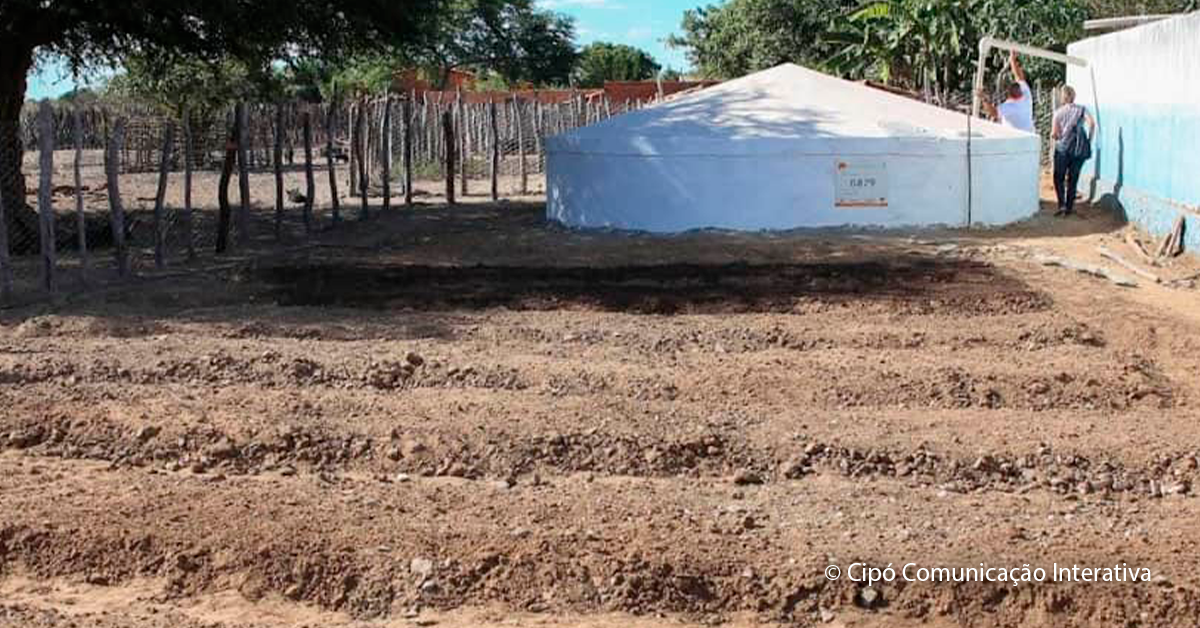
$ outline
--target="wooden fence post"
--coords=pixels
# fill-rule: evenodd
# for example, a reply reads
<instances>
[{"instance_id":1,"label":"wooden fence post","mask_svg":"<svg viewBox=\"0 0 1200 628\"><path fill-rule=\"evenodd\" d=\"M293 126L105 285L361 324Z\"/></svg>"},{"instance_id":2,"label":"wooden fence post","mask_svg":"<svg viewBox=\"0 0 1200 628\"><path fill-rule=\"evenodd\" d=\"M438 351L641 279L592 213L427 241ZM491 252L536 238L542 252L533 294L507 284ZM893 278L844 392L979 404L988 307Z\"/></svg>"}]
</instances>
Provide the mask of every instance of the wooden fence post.
<instances>
[{"instance_id":1,"label":"wooden fence post","mask_svg":"<svg viewBox=\"0 0 1200 628\"><path fill-rule=\"evenodd\" d=\"M316 185L314 172L311 111L305 110L302 114L302 128L304 148L306 191L302 217L306 234L312 234L312 218Z\"/></svg>"},{"instance_id":2,"label":"wooden fence post","mask_svg":"<svg viewBox=\"0 0 1200 628\"><path fill-rule=\"evenodd\" d=\"M501 151L498 122L497 104L493 101L489 103L489 116L491 147L490 172L491 186L491 197L493 202L499 201L499 173L500 167Z\"/></svg>"},{"instance_id":3,"label":"wooden fence post","mask_svg":"<svg viewBox=\"0 0 1200 628\"><path fill-rule=\"evenodd\" d=\"M218 225L215 245L215 249L218 254L228 251L232 221L232 210L229 200L229 184L237 157L238 120L236 115L229 115L226 121L228 132L221 172L218 183Z\"/></svg>"},{"instance_id":4,"label":"wooden fence post","mask_svg":"<svg viewBox=\"0 0 1200 628\"><path fill-rule=\"evenodd\" d=\"M534 130L535 138L536 168L539 173L544 173L544 159L543 148L545 133L545 128L543 116L544 110L540 102L535 102L533 118Z\"/></svg>"},{"instance_id":5,"label":"wooden fence post","mask_svg":"<svg viewBox=\"0 0 1200 628\"><path fill-rule=\"evenodd\" d=\"M282 223L285 209L284 204L283 150L284 120L284 109L282 103L277 103L276 108L273 159L275 183L275 197L274 236L277 242L282 238Z\"/></svg>"},{"instance_id":6,"label":"wooden fence post","mask_svg":"<svg viewBox=\"0 0 1200 628\"><path fill-rule=\"evenodd\" d=\"M182 113L182 129L184 145L184 179L182 225L184 243L187 260L191 261L195 259L196 255L194 244L192 194L193 154L194 148L190 120L190 112L185 109Z\"/></svg>"},{"instance_id":7,"label":"wooden fence post","mask_svg":"<svg viewBox=\"0 0 1200 628\"><path fill-rule=\"evenodd\" d=\"M411 208L413 204L413 158L414 154L413 145L413 100L410 98L405 100L404 107L404 124L403 147L404 171L405 203L407 207Z\"/></svg>"},{"instance_id":8,"label":"wooden fence post","mask_svg":"<svg viewBox=\"0 0 1200 628\"><path fill-rule=\"evenodd\" d=\"M460 90L459 94L457 123L458 129L458 168L460 176L460 188L461 196L465 198L469 193L468 174L468 163L471 149L470 142L470 110L468 105L463 101Z\"/></svg>"},{"instance_id":9,"label":"wooden fence post","mask_svg":"<svg viewBox=\"0 0 1200 628\"><path fill-rule=\"evenodd\" d=\"M247 109L245 102L239 102L236 107L237 127L237 153L240 201L237 217L237 240L240 246L248 246L250 242L250 189L248 156L249 140Z\"/></svg>"},{"instance_id":10,"label":"wooden fence post","mask_svg":"<svg viewBox=\"0 0 1200 628\"><path fill-rule=\"evenodd\" d=\"M356 130L355 134L354 151L357 155L358 180L361 203L359 215L359 220L367 220L369 216L369 203L368 194L369 190L368 169L366 163L366 152L367 140L365 136L367 112L367 102L365 98L359 105L356 118L354 122Z\"/></svg>"},{"instance_id":11,"label":"wooden fence post","mask_svg":"<svg viewBox=\"0 0 1200 628\"><path fill-rule=\"evenodd\" d=\"M326 128L326 153L331 199L331 221L336 225L340 220L340 202L337 179L334 143L336 124L336 105L331 103L327 109L325 124Z\"/></svg>"},{"instance_id":12,"label":"wooden fence post","mask_svg":"<svg viewBox=\"0 0 1200 628\"><path fill-rule=\"evenodd\" d=\"M350 104L347 109L347 128L349 145L348 146L349 188L349 198L356 198L359 190L358 182L357 153L357 130L355 122L357 114L355 104Z\"/></svg>"},{"instance_id":13,"label":"wooden fence post","mask_svg":"<svg viewBox=\"0 0 1200 628\"><path fill-rule=\"evenodd\" d=\"M516 137L518 146L519 162L520 190L521 195L528 195L528 168L523 119L523 108L519 98L514 97L513 106L514 118L514 122L516 129Z\"/></svg>"},{"instance_id":14,"label":"wooden fence post","mask_svg":"<svg viewBox=\"0 0 1200 628\"><path fill-rule=\"evenodd\" d=\"M456 176L454 117L452 109L448 108L442 113L442 124L446 146L445 157L445 178L447 203L452 206L456 204L455 193L455 174Z\"/></svg>"},{"instance_id":15,"label":"wooden fence post","mask_svg":"<svg viewBox=\"0 0 1200 628\"><path fill-rule=\"evenodd\" d=\"M2 197L0 197L0 299L6 303L12 299L12 277L9 246L9 237L7 225L6 208Z\"/></svg>"},{"instance_id":16,"label":"wooden fence post","mask_svg":"<svg viewBox=\"0 0 1200 628\"><path fill-rule=\"evenodd\" d=\"M121 166L121 152L124 146L125 118L120 116L114 123L107 148L105 164L106 168L108 198L110 207L110 220L116 264L119 277L126 277L129 273L129 265L127 245L125 238L125 227L124 212L119 189L119 173Z\"/></svg>"},{"instance_id":17,"label":"wooden fence post","mask_svg":"<svg viewBox=\"0 0 1200 628\"><path fill-rule=\"evenodd\" d=\"M55 137L55 128L52 108L48 101L43 101L40 105L37 118L39 151L39 178L38 199L39 213L42 287L48 292L53 293L56 289L56 256L55 217L52 202L53 170L53 157Z\"/></svg>"},{"instance_id":18,"label":"wooden fence post","mask_svg":"<svg viewBox=\"0 0 1200 628\"><path fill-rule=\"evenodd\" d=\"M158 184L156 193L153 217L154 229L154 253L156 270L165 268L165 239L167 226L164 206L170 171L172 154L174 149L174 123L169 123L165 126Z\"/></svg>"},{"instance_id":19,"label":"wooden fence post","mask_svg":"<svg viewBox=\"0 0 1200 628\"><path fill-rule=\"evenodd\" d=\"M12 299L12 277L9 246L9 239L7 226L6 209L2 198L0 198L0 301L7 303Z\"/></svg>"},{"instance_id":20,"label":"wooden fence post","mask_svg":"<svg viewBox=\"0 0 1200 628\"><path fill-rule=\"evenodd\" d=\"M385 99L382 126L382 136L380 144L382 175L383 205L384 211L391 210L392 153L392 100L390 92Z\"/></svg>"},{"instance_id":21,"label":"wooden fence post","mask_svg":"<svg viewBox=\"0 0 1200 628\"><path fill-rule=\"evenodd\" d=\"M76 208L77 240L80 258L80 274L81 282L85 287L88 283L91 270L90 257L87 242L87 227L83 194L81 167L84 137L83 132L83 125L81 112L75 108L72 112L72 124L75 149L73 173L74 177Z\"/></svg>"}]
</instances>

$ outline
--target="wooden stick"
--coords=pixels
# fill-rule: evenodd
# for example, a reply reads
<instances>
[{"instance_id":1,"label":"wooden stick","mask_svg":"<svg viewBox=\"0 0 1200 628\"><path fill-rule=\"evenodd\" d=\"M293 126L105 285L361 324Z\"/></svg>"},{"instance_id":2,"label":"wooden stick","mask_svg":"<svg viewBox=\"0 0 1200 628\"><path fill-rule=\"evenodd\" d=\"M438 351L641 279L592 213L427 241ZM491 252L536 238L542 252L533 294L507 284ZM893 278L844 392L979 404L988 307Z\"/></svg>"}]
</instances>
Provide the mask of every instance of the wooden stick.
<instances>
[{"instance_id":1,"label":"wooden stick","mask_svg":"<svg viewBox=\"0 0 1200 628\"><path fill-rule=\"evenodd\" d=\"M1103 246L1096 247L1101 256L1117 263L1128 270L1157 284L1162 282L1161 278L1156 275L1137 266L1126 260L1118 254Z\"/></svg>"},{"instance_id":2,"label":"wooden stick","mask_svg":"<svg viewBox=\"0 0 1200 628\"><path fill-rule=\"evenodd\" d=\"M11 301L12 295L12 274L10 257L8 227L7 222L6 209L2 195L0 195L0 299L7 303Z\"/></svg>"},{"instance_id":3,"label":"wooden stick","mask_svg":"<svg viewBox=\"0 0 1200 628\"><path fill-rule=\"evenodd\" d=\"M232 121L227 120L228 136L225 147L225 151L218 183L218 227L215 245L215 249L218 254L224 253L228 250L230 237L232 218L232 211L229 199L229 184L237 157L238 118L232 114Z\"/></svg>"},{"instance_id":4,"label":"wooden stick","mask_svg":"<svg viewBox=\"0 0 1200 628\"><path fill-rule=\"evenodd\" d=\"M1127 243L1138 255L1144 263L1153 266L1159 265L1149 254L1137 238L1133 230L1131 229L1126 231L1125 235L1125 239Z\"/></svg>"},{"instance_id":5,"label":"wooden stick","mask_svg":"<svg viewBox=\"0 0 1200 628\"><path fill-rule=\"evenodd\" d=\"M513 104L514 122L516 129L516 135L518 147L519 161L520 191L521 195L528 195L528 169L522 110L523 110L519 98L514 97Z\"/></svg>"},{"instance_id":6,"label":"wooden stick","mask_svg":"<svg viewBox=\"0 0 1200 628\"><path fill-rule=\"evenodd\" d=\"M82 185L81 164L82 160L83 132L82 114L78 109L74 109L72 113L73 134L75 149L73 173L74 177L76 207L77 239L80 258L80 276L81 282L84 286L88 285L91 266L87 242L87 227Z\"/></svg>"},{"instance_id":7,"label":"wooden stick","mask_svg":"<svg viewBox=\"0 0 1200 628\"><path fill-rule=\"evenodd\" d=\"M237 127L237 154L239 185L240 202L237 215L237 240L240 246L248 246L250 242L250 189L248 156L249 140L247 109L245 102L239 102L236 107Z\"/></svg>"},{"instance_id":8,"label":"wooden stick","mask_svg":"<svg viewBox=\"0 0 1200 628\"><path fill-rule=\"evenodd\" d=\"M187 260L191 261L195 259L196 255L194 244L192 194L193 154L194 149L190 121L190 112L185 109L182 115L182 129L184 144L184 179L182 224L184 243Z\"/></svg>"},{"instance_id":9,"label":"wooden stick","mask_svg":"<svg viewBox=\"0 0 1200 628\"><path fill-rule=\"evenodd\" d=\"M274 223L274 236L277 242L282 238L282 223L284 215L284 191L283 158L284 112L282 103L276 105L273 159L276 197Z\"/></svg>"},{"instance_id":10,"label":"wooden stick","mask_svg":"<svg viewBox=\"0 0 1200 628\"><path fill-rule=\"evenodd\" d=\"M534 108L533 119L535 140L536 168L539 173L544 173L544 157L543 152L544 130L543 109L540 101L535 101Z\"/></svg>"},{"instance_id":11,"label":"wooden stick","mask_svg":"<svg viewBox=\"0 0 1200 628\"><path fill-rule=\"evenodd\" d=\"M305 110L302 114L302 129L304 149L304 159L306 190L302 217L306 233L311 235L313 227L313 210L316 185L314 172L311 111Z\"/></svg>"},{"instance_id":12,"label":"wooden stick","mask_svg":"<svg viewBox=\"0 0 1200 628\"><path fill-rule=\"evenodd\" d=\"M154 228L154 252L156 269L161 270L166 266L165 251L166 222L164 205L171 165L171 160L174 147L174 123L169 123L165 126L158 184L156 193L153 218Z\"/></svg>"},{"instance_id":13,"label":"wooden stick","mask_svg":"<svg viewBox=\"0 0 1200 628\"><path fill-rule=\"evenodd\" d=\"M348 156L349 180L349 196L354 199L357 195L359 190L358 180L357 153L357 126L355 122L357 114L357 104L351 104L347 110L347 127L349 143Z\"/></svg>"},{"instance_id":14,"label":"wooden stick","mask_svg":"<svg viewBox=\"0 0 1200 628\"><path fill-rule=\"evenodd\" d=\"M331 219L334 226L340 221L340 202L336 169L336 160L334 150L334 141L336 126L336 110L335 105L331 103L327 109L325 124L326 128L326 153L331 199Z\"/></svg>"},{"instance_id":15,"label":"wooden stick","mask_svg":"<svg viewBox=\"0 0 1200 628\"><path fill-rule=\"evenodd\" d=\"M1184 220L1183 216L1179 216L1175 222L1171 231L1161 243L1156 253L1158 258L1173 257L1182 252L1182 244L1181 240L1184 227Z\"/></svg>"},{"instance_id":16,"label":"wooden stick","mask_svg":"<svg viewBox=\"0 0 1200 628\"><path fill-rule=\"evenodd\" d=\"M369 218L368 179L368 170L365 162L366 158L366 139L365 135L366 127L367 105L365 100L359 104L355 124L356 130L355 134L354 151L357 155L358 180L361 203L359 215L359 220L365 220Z\"/></svg>"},{"instance_id":17,"label":"wooden stick","mask_svg":"<svg viewBox=\"0 0 1200 628\"><path fill-rule=\"evenodd\" d=\"M405 202L406 206L411 208L413 204L413 157L414 153L413 140L413 101L411 97L404 102L404 124L403 147L404 171Z\"/></svg>"},{"instance_id":18,"label":"wooden stick","mask_svg":"<svg viewBox=\"0 0 1200 628\"><path fill-rule=\"evenodd\" d=\"M447 203L451 206L456 205L455 192L455 176L456 172L455 161L455 142L454 119L452 110L448 108L442 113L442 123L446 148L446 167L445 178Z\"/></svg>"},{"instance_id":19,"label":"wooden stick","mask_svg":"<svg viewBox=\"0 0 1200 628\"><path fill-rule=\"evenodd\" d=\"M1171 257L1176 257L1182 254L1184 249L1183 241L1184 231L1186 228L1186 223L1185 219L1181 214L1177 219L1173 228L1167 253Z\"/></svg>"},{"instance_id":20,"label":"wooden stick","mask_svg":"<svg viewBox=\"0 0 1200 628\"><path fill-rule=\"evenodd\" d=\"M115 258L119 277L126 277L129 273L129 263L127 246L125 238L125 226L124 211L119 189L119 173L121 165L121 152L124 148L125 118L119 116L113 125L106 154L105 162L107 179L107 187L110 210L110 221L112 233Z\"/></svg>"},{"instance_id":21,"label":"wooden stick","mask_svg":"<svg viewBox=\"0 0 1200 628\"><path fill-rule=\"evenodd\" d=\"M38 140L40 153L38 201L39 211L42 287L48 292L53 293L56 289L56 258L55 217L52 202L54 137L55 131L53 112L50 103L44 100L39 107L37 119L38 127Z\"/></svg>"},{"instance_id":22,"label":"wooden stick","mask_svg":"<svg viewBox=\"0 0 1200 628\"><path fill-rule=\"evenodd\" d=\"M392 106L393 102L390 93L385 100L382 124L382 136L380 144L382 170L383 210L388 212L391 208L391 200L392 192L391 188L392 172Z\"/></svg>"},{"instance_id":23,"label":"wooden stick","mask_svg":"<svg viewBox=\"0 0 1200 628\"><path fill-rule=\"evenodd\" d=\"M374 171L376 153L375 149L376 141L373 121L375 117L377 107L369 100L364 100L361 122L363 126L362 130L363 156L361 175L361 184L364 189L363 197L368 199L372 175Z\"/></svg>"},{"instance_id":24,"label":"wooden stick","mask_svg":"<svg viewBox=\"0 0 1200 628\"><path fill-rule=\"evenodd\" d=\"M489 118L491 141L490 177L491 181L491 197L493 202L499 201L499 169L501 156L501 152L498 121L498 115L496 103L494 101L489 103Z\"/></svg>"},{"instance_id":25,"label":"wooden stick","mask_svg":"<svg viewBox=\"0 0 1200 628\"><path fill-rule=\"evenodd\" d=\"M468 162L471 149L470 142L471 135L470 130L470 109L463 101L461 91L459 93L457 124L458 128L458 144L460 148L458 158L458 167L460 178L461 195L465 198L469 195L468 170Z\"/></svg>"}]
</instances>

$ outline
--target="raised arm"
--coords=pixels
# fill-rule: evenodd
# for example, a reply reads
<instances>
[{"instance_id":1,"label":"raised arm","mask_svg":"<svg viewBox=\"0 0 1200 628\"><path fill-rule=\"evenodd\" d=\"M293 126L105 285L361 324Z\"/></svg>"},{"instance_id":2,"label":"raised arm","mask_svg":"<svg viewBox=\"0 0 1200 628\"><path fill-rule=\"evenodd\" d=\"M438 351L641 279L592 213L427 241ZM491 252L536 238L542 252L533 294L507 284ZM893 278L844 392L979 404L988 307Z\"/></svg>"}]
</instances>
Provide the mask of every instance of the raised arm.
<instances>
[{"instance_id":1,"label":"raised arm","mask_svg":"<svg viewBox=\"0 0 1200 628\"><path fill-rule=\"evenodd\" d=\"M1023 67L1019 61L1016 51L1010 51L1010 66L1015 80L1018 82L1027 84L1027 77Z\"/></svg>"}]
</instances>

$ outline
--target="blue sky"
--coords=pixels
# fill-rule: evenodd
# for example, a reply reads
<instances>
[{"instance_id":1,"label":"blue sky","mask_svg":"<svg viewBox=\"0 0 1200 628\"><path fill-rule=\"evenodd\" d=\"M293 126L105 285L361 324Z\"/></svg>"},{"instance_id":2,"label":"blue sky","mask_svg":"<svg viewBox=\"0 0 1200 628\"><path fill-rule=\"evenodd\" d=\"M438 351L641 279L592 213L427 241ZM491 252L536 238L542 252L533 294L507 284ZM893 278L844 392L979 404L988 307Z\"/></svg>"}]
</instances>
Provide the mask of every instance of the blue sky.
<instances>
[{"instance_id":1,"label":"blue sky","mask_svg":"<svg viewBox=\"0 0 1200 628\"><path fill-rule=\"evenodd\" d=\"M669 49L664 42L666 37L678 31L684 10L718 2L715 0L539 0L540 6L573 16L576 20L579 41L582 46L595 41L605 41L628 44L644 49L654 56L660 64L686 71L688 64L682 51ZM26 97L33 99L58 96L72 89L75 84L68 69L59 61L49 60L42 64L37 74L31 77Z\"/></svg>"},{"instance_id":2,"label":"blue sky","mask_svg":"<svg viewBox=\"0 0 1200 628\"><path fill-rule=\"evenodd\" d=\"M684 11L709 4L717 4L719 0L540 0L540 6L575 16L579 42L583 45L596 41L604 41L629 44L644 49L654 56L660 64L682 70L688 69L688 65L683 51L670 49L662 42L668 35L678 32Z\"/></svg>"}]
</instances>

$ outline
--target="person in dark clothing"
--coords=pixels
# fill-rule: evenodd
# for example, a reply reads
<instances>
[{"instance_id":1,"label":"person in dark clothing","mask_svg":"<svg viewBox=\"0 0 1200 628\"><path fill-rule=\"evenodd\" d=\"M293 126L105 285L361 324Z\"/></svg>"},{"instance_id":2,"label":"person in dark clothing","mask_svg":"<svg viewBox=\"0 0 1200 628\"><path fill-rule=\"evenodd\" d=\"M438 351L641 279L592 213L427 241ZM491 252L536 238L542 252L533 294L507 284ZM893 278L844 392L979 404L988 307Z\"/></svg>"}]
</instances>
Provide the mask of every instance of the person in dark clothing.
<instances>
[{"instance_id":1,"label":"person in dark clothing","mask_svg":"<svg viewBox=\"0 0 1200 628\"><path fill-rule=\"evenodd\" d=\"M1054 114L1053 120L1052 137L1056 141L1053 174L1058 206L1055 216L1067 216L1073 214L1076 193L1082 167L1090 157L1090 142L1095 133L1096 125L1095 120L1085 107L1075 104L1075 90L1069 86L1064 86L1061 91L1063 104ZM1088 127L1085 137L1079 137L1080 133L1085 133L1083 127L1085 123ZM1080 146L1086 147L1087 151L1081 151Z\"/></svg>"}]
</instances>

